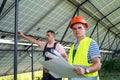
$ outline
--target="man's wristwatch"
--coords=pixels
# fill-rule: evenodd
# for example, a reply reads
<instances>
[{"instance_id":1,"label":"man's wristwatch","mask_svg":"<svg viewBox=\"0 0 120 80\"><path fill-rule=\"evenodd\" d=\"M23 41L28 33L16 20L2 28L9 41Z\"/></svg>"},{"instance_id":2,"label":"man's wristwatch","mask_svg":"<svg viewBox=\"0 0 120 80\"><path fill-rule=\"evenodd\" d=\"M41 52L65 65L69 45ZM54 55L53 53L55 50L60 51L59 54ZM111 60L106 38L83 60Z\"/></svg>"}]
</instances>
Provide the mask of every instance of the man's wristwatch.
<instances>
[{"instance_id":1,"label":"man's wristwatch","mask_svg":"<svg viewBox=\"0 0 120 80\"><path fill-rule=\"evenodd\" d=\"M90 72L88 68L85 68L85 74L91 73Z\"/></svg>"}]
</instances>

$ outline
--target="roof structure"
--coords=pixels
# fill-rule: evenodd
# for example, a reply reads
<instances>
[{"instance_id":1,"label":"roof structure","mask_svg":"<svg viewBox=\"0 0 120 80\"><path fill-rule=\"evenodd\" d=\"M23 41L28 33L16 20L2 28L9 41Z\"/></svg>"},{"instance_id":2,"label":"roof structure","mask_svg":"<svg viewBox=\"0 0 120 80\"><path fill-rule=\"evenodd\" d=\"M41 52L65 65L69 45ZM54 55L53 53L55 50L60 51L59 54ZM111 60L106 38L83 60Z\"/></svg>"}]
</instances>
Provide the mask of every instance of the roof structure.
<instances>
[{"instance_id":1,"label":"roof structure","mask_svg":"<svg viewBox=\"0 0 120 80\"><path fill-rule=\"evenodd\" d=\"M71 18L77 15L80 15L84 17L87 21L89 25L89 29L87 31L87 36L92 37L99 45L101 52L104 51L108 51L109 54L111 50L113 54L115 54L120 53L120 0L19 0L18 17L18 30L23 32L27 35L31 36L39 40L45 41L45 35L47 30L54 30L56 34L55 39L61 43L63 44L63 45L66 49L67 52L69 50L66 48L71 46L71 45L75 40L75 38L71 30L68 28ZM14 68L13 64L14 60L14 46L15 24L15 0L0 0L0 38L1 36L0 43L0 76L11 74L13 74L13 70ZM42 66L39 62L39 60L42 55L42 50L38 47L35 45L33 45L34 47L32 48L32 44L20 37L18 37L18 73L21 73L31 71L31 53L33 49L34 62L33 67L34 65L34 70L40 70Z\"/></svg>"}]
</instances>

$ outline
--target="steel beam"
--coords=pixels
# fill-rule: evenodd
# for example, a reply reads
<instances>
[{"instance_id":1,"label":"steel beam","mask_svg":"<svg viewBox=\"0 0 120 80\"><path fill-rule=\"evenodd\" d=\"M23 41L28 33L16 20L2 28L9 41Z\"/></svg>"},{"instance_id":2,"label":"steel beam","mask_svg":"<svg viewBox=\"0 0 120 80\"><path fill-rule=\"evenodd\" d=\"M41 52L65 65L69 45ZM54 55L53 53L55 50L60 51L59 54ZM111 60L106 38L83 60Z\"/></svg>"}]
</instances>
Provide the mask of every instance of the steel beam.
<instances>
[{"instance_id":1,"label":"steel beam","mask_svg":"<svg viewBox=\"0 0 120 80\"><path fill-rule=\"evenodd\" d=\"M15 6L15 1L2 15L0 15L0 20L6 16ZM21 0L17 0L19 1Z\"/></svg>"},{"instance_id":2,"label":"steel beam","mask_svg":"<svg viewBox=\"0 0 120 80\"><path fill-rule=\"evenodd\" d=\"M3 0L3 1L0 8L0 16L1 14L3 9L7 1L8 0Z\"/></svg>"}]
</instances>

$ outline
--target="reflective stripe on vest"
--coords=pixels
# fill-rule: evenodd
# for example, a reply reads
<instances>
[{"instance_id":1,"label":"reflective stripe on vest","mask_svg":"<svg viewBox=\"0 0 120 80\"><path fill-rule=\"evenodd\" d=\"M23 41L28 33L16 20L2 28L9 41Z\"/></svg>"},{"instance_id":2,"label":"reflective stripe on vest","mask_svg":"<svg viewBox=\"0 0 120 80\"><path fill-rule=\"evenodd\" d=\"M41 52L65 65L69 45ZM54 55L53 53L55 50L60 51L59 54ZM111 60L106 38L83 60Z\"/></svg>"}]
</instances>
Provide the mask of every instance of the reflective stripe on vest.
<instances>
[{"instance_id":1,"label":"reflective stripe on vest","mask_svg":"<svg viewBox=\"0 0 120 80\"><path fill-rule=\"evenodd\" d=\"M90 46L90 42L93 41L91 38L86 37L85 39L81 40L79 45L78 46L76 53L74 57L74 61L72 60L74 47L74 44L71 46L69 55L68 56L68 62L72 65L79 65L87 67L91 66L93 64L88 63L88 56L87 58L89 48ZM87 74L84 74L84 76L89 77L97 76L98 75L98 71L95 72Z\"/></svg>"}]
</instances>

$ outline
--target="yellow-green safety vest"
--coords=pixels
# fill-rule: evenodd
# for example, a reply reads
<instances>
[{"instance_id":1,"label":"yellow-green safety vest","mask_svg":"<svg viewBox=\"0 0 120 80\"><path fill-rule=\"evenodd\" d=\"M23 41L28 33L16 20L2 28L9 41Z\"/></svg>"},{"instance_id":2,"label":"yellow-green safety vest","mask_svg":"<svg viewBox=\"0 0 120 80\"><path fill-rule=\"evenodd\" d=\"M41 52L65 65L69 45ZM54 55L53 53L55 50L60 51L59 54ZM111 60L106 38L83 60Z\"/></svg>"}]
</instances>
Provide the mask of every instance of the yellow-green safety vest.
<instances>
[{"instance_id":1,"label":"yellow-green safety vest","mask_svg":"<svg viewBox=\"0 0 120 80\"><path fill-rule=\"evenodd\" d=\"M83 66L88 67L92 65L91 63L88 63L88 56L87 58L89 48L90 46L90 42L93 41L95 41L90 38L87 37L85 38L82 40L81 40L79 45L78 46L76 53L74 57L74 61L72 60L73 58L72 59L73 55L74 46L75 44L72 45L70 49L70 52L68 56L68 60L69 64L74 65L79 65ZM98 71L94 72L88 74L84 74L85 77L91 77L98 76Z\"/></svg>"}]
</instances>

